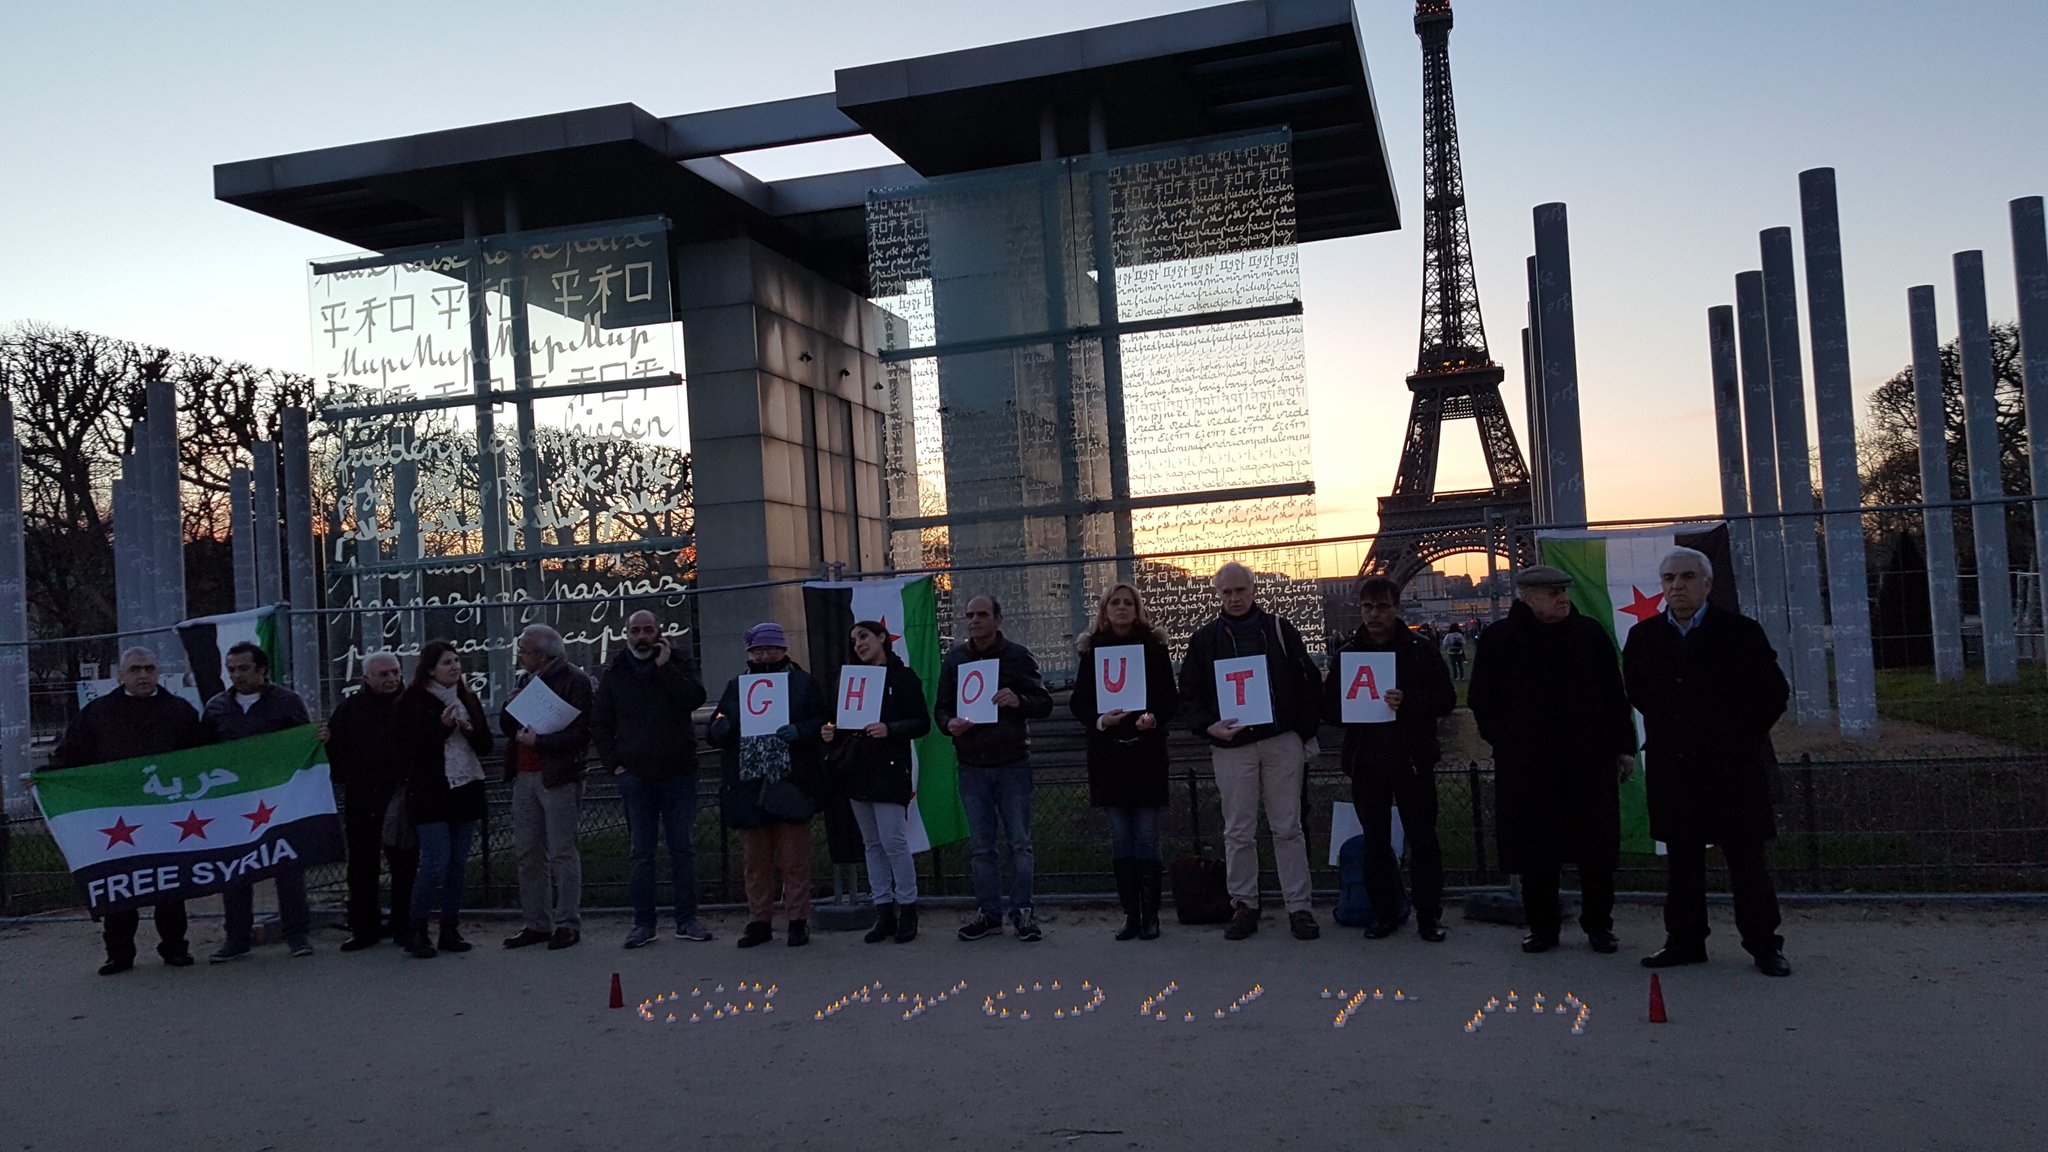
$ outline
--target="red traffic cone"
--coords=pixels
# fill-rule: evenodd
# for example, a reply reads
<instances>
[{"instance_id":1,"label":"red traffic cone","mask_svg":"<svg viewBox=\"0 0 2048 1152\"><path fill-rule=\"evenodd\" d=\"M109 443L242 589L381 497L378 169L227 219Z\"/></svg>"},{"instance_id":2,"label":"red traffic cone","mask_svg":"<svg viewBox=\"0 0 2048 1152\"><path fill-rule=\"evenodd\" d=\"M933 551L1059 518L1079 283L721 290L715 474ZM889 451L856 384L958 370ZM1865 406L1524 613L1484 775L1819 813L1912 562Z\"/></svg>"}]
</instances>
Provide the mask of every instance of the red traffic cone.
<instances>
[{"instance_id":1,"label":"red traffic cone","mask_svg":"<svg viewBox=\"0 0 2048 1152\"><path fill-rule=\"evenodd\" d=\"M611 975L609 1008L618 1009L624 1007L622 988L619 974L615 972ZM1661 1019L1661 1003L1659 1000L1653 1010L1657 1017Z\"/></svg>"},{"instance_id":2,"label":"red traffic cone","mask_svg":"<svg viewBox=\"0 0 2048 1152\"><path fill-rule=\"evenodd\" d=\"M1659 975L1653 972L1650 983L1648 1019L1653 1023L1664 1023L1668 1021Z\"/></svg>"}]
</instances>

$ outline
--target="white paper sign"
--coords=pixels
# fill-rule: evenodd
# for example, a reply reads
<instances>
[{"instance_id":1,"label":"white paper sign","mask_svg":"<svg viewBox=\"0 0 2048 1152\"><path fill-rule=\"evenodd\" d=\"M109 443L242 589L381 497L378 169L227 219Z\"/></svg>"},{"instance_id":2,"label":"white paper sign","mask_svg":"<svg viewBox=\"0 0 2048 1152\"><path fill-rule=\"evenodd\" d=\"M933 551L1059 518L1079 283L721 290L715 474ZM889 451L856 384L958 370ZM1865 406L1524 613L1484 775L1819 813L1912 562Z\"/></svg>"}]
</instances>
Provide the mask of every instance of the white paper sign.
<instances>
[{"instance_id":1,"label":"white paper sign","mask_svg":"<svg viewBox=\"0 0 2048 1152\"><path fill-rule=\"evenodd\" d=\"M536 676L530 678L506 706L506 712L538 735L547 735L564 730L580 715L580 710L570 705L548 687L544 681Z\"/></svg>"},{"instance_id":2,"label":"white paper sign","mask_svg":"<svg viewBox=\"0 0 2048 1152\"><path fill-rule=\"evenodd\" d=\"M740 711L740 730L743 737L772 735L789 722L788 672L745 674L739 677Z\"/></svg>"},{"instance_id":3,"label":"white paper sign","mask_svg":"<svg viewBox=\"0 0 2048 1152\"><path fill-rule=\"evenodd\" d=\"M1363 834L1362 824L1352 803L1340 801L1333 803L1332 810L1328 865L1334 867L1338 865L1342 845L1352 838ZM1399 819L1398 811L1390 812L1390 840L1393 853L1398 860L1404 849L1404 831Z\"/></svg>"},{"instance_id":4,"label":"white paper sign","mask_svg":"<svg viewBox=\"0 0 2048 1152\"><path fill-rule=\"evenodd\" d=\"M1390 652L1341 652L1339 656L1341 723L1386 723L1395 720L1395 712L1383 699L1385 693L1396 688L1396 656Z\"/></svg>"},{"instance_id":5,"label":"white paper sign","mask_svg":"<svg viewBox=\"0 0 2048 1152\"><path fill-rule=\"evenodd\" d=\"M1098 715L1118 710L1141 712L1146 709L1147 691L1145 650L1143 645L1120 645L1093 649L1093 659L1096 681Z\"/></svg>"},{"instance_id":6,"label":"white paper sign","mask_svg":"<svg viewBox=\"0 0 2048 1152\"><path fill-rule=\"evenodd\" d=\"M887 668L878 666L854 664L842 665L835 722L836 727L848 730L861 729L879 721L885 686Z\"/></svg>"},{"instance_id":7,"label":"white paper sign","mask_svg":"<svg viewBox=\"0 0 2048 1152\"><path fill-rule=\"evenodd\" d=\"M1216 660L1214 665L1219 717L1223 721L1235 720L1244 725L1270 724L1274 720L1267 660L1264 654Z\"/></svg>"},{"instance_id":8,"label":"white paper sign","mask_svg":"<svg viewBox=\"0 0 2048 1152\"><path fill-rule=\"evenodd\" d=\"M988 659L962 663L958 668L955 715L976 723L995 723L998 718L994 696L999 686L1000 659Z\"/></svg>"}]
</instances>

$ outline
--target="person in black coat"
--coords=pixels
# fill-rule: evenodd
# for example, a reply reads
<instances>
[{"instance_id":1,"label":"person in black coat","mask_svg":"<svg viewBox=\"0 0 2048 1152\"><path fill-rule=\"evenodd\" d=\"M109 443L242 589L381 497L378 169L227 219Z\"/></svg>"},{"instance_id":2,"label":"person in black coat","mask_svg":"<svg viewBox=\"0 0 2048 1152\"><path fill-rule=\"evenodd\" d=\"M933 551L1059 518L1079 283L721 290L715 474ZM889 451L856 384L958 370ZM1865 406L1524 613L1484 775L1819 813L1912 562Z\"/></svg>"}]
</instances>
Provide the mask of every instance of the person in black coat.
<instances>
[{"instance_id":1,"label":"person in black coat","mask_svg":"<svg viewBox=\"0 0 2048 1152\"><path fill-rule=\"evenodd\" d=\"M411 681L397 703L396 712L405 767L406 816L418 838L419 874L411 897L408 953L417 958L432 958L438 951L467 952L472 946L460 936L458 919L466 878L466 864L474 837L486 816L486 775L480 761L494 744L482 702L466 684L460 656L451 642L437 639L424 644ZM438 944L428 942L427 917L437 895L442 902Z\"/></svg>"},{"instance_id":2,"label":"person in black coat","mask_svg":"<svg viewBox=\"0 0 2048 1152\"><path fill-rule=\"evenodd\" d=\"M1359 592L1363 623L1330 663L1325 682L1324 719L1343 724L1343 697L1354 687L1343 679L1342 652L1393 653L1396 686L1379 691L1394 714L1392 722L1345 724L1341 762L1351 782L1352 798L1365 838L1365 878L1376 921L1365 929L1367 939L1381 939L1396 931L1401 876L1391 842L1391 812L1397 803L1413 870L1413 901L1420 938L1439 943L1447 937L1441 925L1443 866L1436 827L1438 804L1435 769L1440 756L1437 722L1455 708L1455 688L1433 644L1412 632L1399 615L1400 586L1383 576L1363 580Z\"/></svg>"},{"instance_id":3,"label":"person in black coat","mask_svg":"<svg viewBox=\"0 0 2048 1152\"><path fill-rule=\"evenodd\" d=\"M275 733L312 723L305 703L294 691L272 682L269 653L255 642L243 641L229 647L223 661L230 685L207 701L200 715L201 743L211 745ZM293 958L311 957L315 952L309 938L311 923L304 868L292 862L281 866L273 875L281 932ZM252 952L254 881L234 880L222 892L224 943L208 958L213 964L240 960Z\"/></svg>"},{"instance_id":4,"label":"person in black coat","mask_svg":"<svg viewBox=\"0 0 2048 1152\"><path fill-rule=\"evenodd\" d=\"M864 938L868 944L890 939L907 944L917 936L918 922L916 866L909 842L909 806L915 794L913 743L931 731L930 710L921 681L894 650L885 623L861 620L849 631L855 664L886 668L878 719L858 730L841 734L831 721L821 726L821 740L830 747L831 771L840 792L846 797L864 840L867 873L878 920Z\"/></svg>"},{"instance_id":5,"label":"person in black coat","mask_svg":"<svg viewBox=\"0 0 2048 1152\"><path fill-rule=\"evenodd\" d=\"M1614 644L1603 625L1574 611L1567 594L1571 577L1557 568L1539 564L1517 573L1518 598L1507 618L1488 626L1480 636L1467 698L1482 737L1494 748L1497 844L1503 870L1520 875L1529 931L1521 944L1525 952L1544 952L1558 944L1561 917L1558 900L1560 866L1576 863L1582 888L1580 924L1595 952L1612 953L1619 948L1612 926L1615 872L1619 862L1619 780L1633 773L1637 736Z\"/></svg>"},{"instance_id":6,"label":"person in black coat","mask_svg":"<svg viewBox=\"0 0 2048 1152\"><path fill-rule=\"evenodd\" d=\"M1769 733L1786 708L1790 689L1762 627L1729 607L1707 604L1712 582L1712 562L1696 549L1676 548L1660 565L1665 612L1630 629L1624 648L1624 671L1630 701L1644 718L1648 802L1652 836L1667 845L1666 943L1642 962L1652 969L1705 961L1708 930L1705 885L1705 847L1720 844L1727 864L1741 942L1759 970L1770 976L1788 976L1791 968L1783 956L1778 902L1765 861L1765 844L1775 836L1771 792L1777 764Z\"/></svg>"},{"instance_id":7,"label":"person in black coat","mask_svg":"<svg viewBox=\"0 0 2048 1152\"><path fill-rule=\"evenodd\" d=\"M747 675L787 673L788 721L771 734L742 735L740 676L729 681L705 730L708 743L725 750L720 816L727 827L740 831L749 920L737 945L746 949L772 940L772 918L778 873L790 947L807 945L811 887L811 821L821 781L821 730L830 717L814 677L789 658L786 635L780 624L765 622L747 629L744 639L748 652Z\"/></svg>"},{"instance_id":8,"label":"person in black coat","mask_svg":"<svg viewBox=\"0 0 2048 1152\"><path fill-rule=\"evenodd\" d=\"M1136 587L1118 582L1101 599L1093 630L1076 643L1084 665L1070 697L1070 711L1085 726L1090 803L1107 811L1110 820L1112 866L1126 919L1115 940L1157 939L1162 883L1159 818L1168 801L1168 727L1179 711L1179 698L1171 659L1165 643L1154 628ZM1128 674L1120 657L1107 668L1094 655L1098 650L1141 646L1146 691L1143 708L1100 710L1100 680L1106 676L1116 685Z\"/></svg>"},{"instance_id":9,"label":"person in black coat","mask_svg":"<svg viewBox=\"0 0 2048 1152\"><path fill-rule=\"evenodd\" d=\"M388 934L403 946L409 931L411 892L417 870L417 849L386 843L385 828L392 801L404 788L405 764L396 706L405 684L396 654L376 651L363 659L361 686L340 702L319 732L326 746L333 780L341 792L347 856L347 917L351 935L339 948L346 953L374 946L387 927L379 909L380 859L388 862L392 879Z\"/></svg>"}]
</instances>

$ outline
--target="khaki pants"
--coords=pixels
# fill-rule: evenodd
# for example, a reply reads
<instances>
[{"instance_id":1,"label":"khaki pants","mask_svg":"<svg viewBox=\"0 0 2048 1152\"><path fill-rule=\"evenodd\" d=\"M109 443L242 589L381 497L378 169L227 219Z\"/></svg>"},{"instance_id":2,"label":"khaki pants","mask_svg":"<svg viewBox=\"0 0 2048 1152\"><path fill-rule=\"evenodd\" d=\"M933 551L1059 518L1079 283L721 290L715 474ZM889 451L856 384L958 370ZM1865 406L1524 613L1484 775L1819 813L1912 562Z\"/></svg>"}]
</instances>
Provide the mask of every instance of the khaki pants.
<instances>
[{"instance_id":1,"label":"khaki pants","mask_svg":"<svg viewBox=\"0 0 2048 1152\"><path fill-rule=\"evenodd\" d=\"M581 862L577 839L582 781L545 788L540 772L520 772L514 782L512 809L521 903L526 929L546 933L561 929L580 932Z\"/></svg>"},{"instance_id":2,"label":"khaki pants","mask_svg":"<svg viewBox=\"0 0 2048 1152\"><path fill-rule=\"evenodd\" d=\"M778 873L781 881L781 897L786 917L792 921L809 919L811 899L811 829L808 823L775 823L765 827L741 830L739 834L743 849L743 877L750 922L766 924L772 922Z\"/></svg>"},{"instance_id":3,"label":"khaki pants","mask_svg":"<svg viewBox=\"0 0 2048 1152\"><path fill-rule=\"evenodd\" d=\"M1311 902L1311 881L1301 820L1301 790L1305 774L1303 739L1290 731L1241 747L1212 747L1212 763L1223 812L1227 886L1232 901L1256 908L1259 904L1259 863L1256 839L1259 804L1264 799L1283 898L1288 912L1309 910Z\"/></svg>"}]
</instances>

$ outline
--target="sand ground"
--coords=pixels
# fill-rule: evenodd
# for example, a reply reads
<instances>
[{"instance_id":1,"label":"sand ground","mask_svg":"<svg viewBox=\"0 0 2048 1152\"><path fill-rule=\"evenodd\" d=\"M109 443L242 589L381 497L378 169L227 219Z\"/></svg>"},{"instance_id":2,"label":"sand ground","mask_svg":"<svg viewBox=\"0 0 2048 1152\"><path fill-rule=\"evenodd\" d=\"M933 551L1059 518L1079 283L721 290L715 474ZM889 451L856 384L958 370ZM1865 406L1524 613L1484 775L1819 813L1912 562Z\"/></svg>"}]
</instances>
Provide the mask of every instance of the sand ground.
<instances>
[{"instance_id":1,"label":"sand ground","mask_svg":"<svg viewBox=\"0 0 2048 1152\"><path fill-rule=\"evenodd\" d=\"M319 956L295 961L273 944L236 965L167 970L148 952L135 972L101 979L93 926L58 923L0 931L0 1149L596 1149L613 1147L1163 1149L1341 1148L2043 1149L2048 1133L2039 1113L2047 1059L2048 909L1844 905L1788 908L1791 980L1766 980L1743 963L1725 906L1715 910L1714 962L1664 974L1671 1023L1646 1022L1647 975L1635 961L1661 938L1654 907L1621 908L1622 955L1596 956L1575 936L1552 955L1522 956L1514 929L1454 921L1450 942L1432 947L1408 934L1374 943L1325 922L1323 940L1297 943L1274 913L1251 941L1227 943L1218 929L1174 927L1158 943L1113 943L1108 912L1059 911L1036 946L1006 936L966 945L951 938L956 913L933 911L926 936L905 947L822 933L810 948L735 950L736 920L716 920L717 942L621 950L625 922L594 918L574 950L503 952L504 921L476 925L477 951L422 963L387 947L344 957L336 931L318 933ZM779 985L775 1013L673 1025L605 1007L612 972L621 972L630 1004L661 991L745 1003L741 982ZM1498 1014L1475 1036L1461 1026L1481 1002L1510 991L1580 996L1594 1009L1585 1035L1571 1036L1566 1015ZM965 980L969 990L911 1021L875 1002L817 1022L812 1013L864 982L930 995ZM1337 1031L1321 991L1377 986L1386 992ZM1084 999L1083 979L1106 990L1104 1006L1074 1022L1052 1014ZM1167 1022L1138 1017L1138 1002L1173 981ZM1220 1022L1212 1014L1258 983L1265 994ZM1001 988L1013 1019L983 1017L981 999ZM220 926L198 920L194 948L210 951Z\"/></svg>"}]
</instances>

